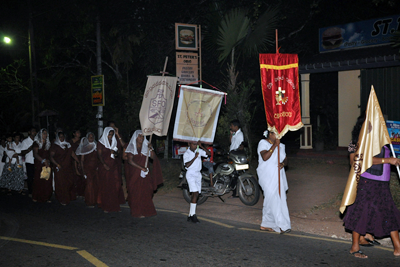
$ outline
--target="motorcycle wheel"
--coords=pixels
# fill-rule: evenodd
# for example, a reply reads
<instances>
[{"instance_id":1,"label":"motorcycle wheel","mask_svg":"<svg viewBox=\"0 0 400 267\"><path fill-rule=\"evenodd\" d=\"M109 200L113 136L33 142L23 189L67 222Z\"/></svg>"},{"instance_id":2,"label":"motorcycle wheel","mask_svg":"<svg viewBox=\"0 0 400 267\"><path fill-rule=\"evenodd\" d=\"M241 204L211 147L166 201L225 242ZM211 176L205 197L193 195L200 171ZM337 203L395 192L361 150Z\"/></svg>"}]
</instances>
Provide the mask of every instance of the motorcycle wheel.
<instances>
[{"instance_id":1,"label":"motorcycle wheel","mask_svg":"<svg viewBox=\"0 0 400 267\"><path fill-rule=\"evenodd\" d=\"M183 189L183 196L185 200L189 203L191 203L191 194L192 196L191 191L190 193L188 189ZM201 196L198 198L197 205L200 205L204 203L204 202L209 198L205 196Z\"/></svg>"},{"instance_id":2,"label":"motorcycle wheel","mask_svg":"<svg viewBox=\"0 0 400 267\"><path fill-rule=\"evenodd\" d=\"M243 178L242 180L245 188L243 189L240 182L238 180L237 186L238 184L238 191L239 197L243 204L250 206L251 206L255 205L258 201L260 197L260 189L258 183L254 177Z\"/></svg>"}]
</instances>

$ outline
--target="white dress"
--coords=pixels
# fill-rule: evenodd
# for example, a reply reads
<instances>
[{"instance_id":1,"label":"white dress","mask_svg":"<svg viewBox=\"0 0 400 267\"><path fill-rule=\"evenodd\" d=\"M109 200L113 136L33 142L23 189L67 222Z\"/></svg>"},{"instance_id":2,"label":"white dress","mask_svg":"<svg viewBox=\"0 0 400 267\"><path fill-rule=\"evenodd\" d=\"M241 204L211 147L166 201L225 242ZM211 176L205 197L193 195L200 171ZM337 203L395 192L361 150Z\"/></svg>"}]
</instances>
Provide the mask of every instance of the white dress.
<instances>
[{"instance_id":1,"label":"white dress","mask_svg":"<svg viewBox=\"0 0 400 267\"><path fill-rule=\"evenodd\" d=\"M278 172L278 150L276 147L268 160L264 161L261 156L260 151L268 150L273 146L266 140L264 139L259 142L257 151L259 160L259 164L257 169L257 173L259 178L259 183L262 188L264 195L264 200L262 214L262 221L261 226L263 227L272 228L275 232L285 231L291 228L289 213L286 198L286 192L288 189L288 185L284 168L280 169L280 176L281 194L279 197ZM285 146L284 144L280 144L280 158L279 163L283 162L286 157Z\"/></svg>"}]
</instances>

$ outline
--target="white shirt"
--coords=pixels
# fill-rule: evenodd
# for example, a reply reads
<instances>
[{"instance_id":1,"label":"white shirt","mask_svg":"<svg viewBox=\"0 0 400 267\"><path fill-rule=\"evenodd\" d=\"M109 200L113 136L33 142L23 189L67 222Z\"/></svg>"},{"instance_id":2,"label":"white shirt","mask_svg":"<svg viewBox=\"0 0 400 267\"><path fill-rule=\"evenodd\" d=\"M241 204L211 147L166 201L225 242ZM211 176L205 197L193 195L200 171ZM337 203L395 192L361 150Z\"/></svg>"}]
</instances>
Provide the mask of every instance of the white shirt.
<instances>
[{"instance_id":1,"label":"white shirt","mask_svg":"<svg viewBox=\"0 0 400 267\"><path fill-rule=\"evenodd\" d=\"M23 140L22 145L22 150L26 150L32 145L34 141L28 136L27 138ZM25 155L25 162L27 163L34 164L34 161L33 150L31 151Z\"/></svg>"},{"instance_id":2,"label":"white shirt","mask_svg":"<svg viewBox=\"0 0 400 267\"><path fill-rule=\"evenodd\" d=\"M242 133L241 129L238 129L232 137L231 141L230 150L230 151L238 149L241 144L244 140L243 131Z\"/></svg>"},{"instance_id":3,"label":"white shirt","mask_svg":"<svg viewBox=\"0 0 400 267\"><path fill-rule=\"evenodd\" d=\"M8 156L7 161L6 159L7 164L10 160L11 158L11 164L15 164L17 161L17 159L12 157L15 153L20 154L21 152L22 145L21 141L17 146L15 142L12 142L9 146L10 150L9 151L6 147L6 152ZM23 165L22 164L22 157L20 156L18 156L19 160L19 164ZM13 150L15 151L12 151Z\"/></svg>"},{"instance_id":4,"label":"white shirt","mask_svg":"<svg viewBox=\"0 0 400 267\"><path fill-rule=\"evenodd\" d=\"M190 166L186 168L188 172L200 172L200 171L202 167L202 162L201 157L207 157L207 155L205 151L203 149L199 148L198 151L199 152L198 156ZM195 157L195 154L197 150L196 148L195 152L191 151L189 147L183 155L184 164L185 164L190 161Z\"/></svg>"}]
</instances>

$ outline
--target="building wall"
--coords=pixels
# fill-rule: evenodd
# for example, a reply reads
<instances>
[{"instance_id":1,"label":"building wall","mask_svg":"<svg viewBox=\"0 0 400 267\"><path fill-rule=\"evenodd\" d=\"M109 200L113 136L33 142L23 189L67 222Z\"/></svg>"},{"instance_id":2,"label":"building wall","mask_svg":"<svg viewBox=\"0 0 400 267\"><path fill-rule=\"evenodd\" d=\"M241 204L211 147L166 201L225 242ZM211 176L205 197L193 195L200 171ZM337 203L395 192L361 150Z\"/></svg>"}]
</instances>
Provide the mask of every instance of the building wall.
<instances>
[{"instance_id":1,"label":"building wall","mask_svg":"<svg viewBox=\"0 0 400 267\"><path fill-rule=\"evenodd\" d=\"M338 129L338 147L347 147L351 139L351 132L356 122L357 117L360 115L360 97L361 93L360 70L354 70L350 71L346 71L338 72Z\"/></svg>"}]
</instances>

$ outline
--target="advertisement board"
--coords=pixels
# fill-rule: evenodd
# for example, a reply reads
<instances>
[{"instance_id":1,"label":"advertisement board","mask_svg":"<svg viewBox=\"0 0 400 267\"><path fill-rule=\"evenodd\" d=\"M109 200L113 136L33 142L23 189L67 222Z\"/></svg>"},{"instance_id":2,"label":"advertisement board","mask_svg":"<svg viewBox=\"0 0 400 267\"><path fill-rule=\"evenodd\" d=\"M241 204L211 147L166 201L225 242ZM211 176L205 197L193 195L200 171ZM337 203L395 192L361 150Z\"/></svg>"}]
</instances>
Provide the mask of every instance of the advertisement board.
<instances>
[{"instance_id":1,"label":"advertisement board","mask_svg":"<svg viewBox=\"0 0 400 267\"><path fill-rule=\"evenodd\" d=\"M198 84L198 53L180 52L176 52L176 74L178 78L178 83L181 84Z\"/></svg>"},{"instance_id":2,"label":"advertisement board","mask_svg":"<svg viewBox=\"0 0 400 267\"><path fill-rule=\"evenodd\" d=\"M105 105L104 92L104 75L99 75L95 76L91 76L91 90L92 106L103 106Z\"/></svg>"},{"instance_id":3,"label":"advertisement board","mask_svg":"<svg viewBox=\"0 0 400 267\"><path fill-rule=\"evenodd\" d=\"M197 51L198 49L198 44L197 46L198 41L197 32L197 25L189 24L175 23L175 28L176 46L176 50L188 50Z\"/></svg>"},{"instance_id":4,"label":"advertisement board","mask_svg":"<svg viewBox=\"0 0 400 267\"><path fill-rule=\"evenodd\" d=\"M319 51L322 52L336 51L336 50L357 48L369 46L386 45L390 44L391 35L396 31L400 31L400 15L396 15L392 16L389 16L382 18L363 21L327 27L319 29Z\"/></svg>"},{"instance_id":5,"label":"advertisement board","mask_svg":"<svg viewBox=\"0 0 400 267\"><path fill-rule=\"evenodd\" d=\"M397 158L400 158L400 121L393 121L387 120L386 122L387 128L393 147L395 153Z\"/></svg>"}]
</instances>

